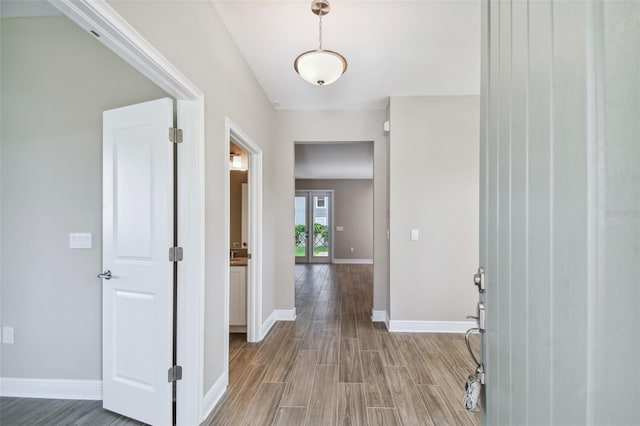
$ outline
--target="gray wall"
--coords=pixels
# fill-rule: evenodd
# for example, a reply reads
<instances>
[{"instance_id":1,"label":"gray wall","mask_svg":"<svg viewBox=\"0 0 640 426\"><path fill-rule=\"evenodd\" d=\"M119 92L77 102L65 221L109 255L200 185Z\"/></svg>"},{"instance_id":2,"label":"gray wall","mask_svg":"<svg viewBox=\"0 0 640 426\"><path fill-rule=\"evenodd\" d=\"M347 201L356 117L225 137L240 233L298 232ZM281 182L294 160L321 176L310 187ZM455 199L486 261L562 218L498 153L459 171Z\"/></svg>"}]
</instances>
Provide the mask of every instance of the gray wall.
<instances>
[{"instance_id":1,"label":"gray wall","mask_svg":"<svg viewBox=\"0 0 640 426\"><path fill-rule=\"evenodd\" d=\"M382 125L386 118L386 110L299 110L277 110L276 136L278 143L274 145L274 154L278 160L273 171L274 183L279 189L275 194L276 212L276 232L279 237L275 246L277 278L276 306L280 309L290 309L294 307L294 248L291 235L294 228L294 214L293 203L295 190L294 167L294 142L304 142L341 143L359 141L373 141L374 145L374 292L374 310L388 310L387 255L387 180L386 176L387 150L387 137L383 135Z\"/></svg>"},{"instance_id":2,"label":"gray wall","mask_svg":"<svg viewBox=\"0 0 640 426\"><path fill-rule=\"evenodd\" d=\"M1 19L1 87L2 91L1 176L1 325L15 327L15 345L3 344L0 376L28 378L101 379L102 326L101 309L101 281L95 277L102 265L102 111L129 104L165 97L165 93L65 17ZM69 249L70 232L91 232L93 237L93 249Z\"/></svg>"},{"instance_id":3,"label":"gray wall","mask_svg":"<svg viewBox=\"0 0 640 426\"><path fill-rule=\"evenodd\" d=\"M390 142L390 260L391 320L444 321L464 321L466 315L475 313L477 294L470 283L478 262L479 112L479 96L461 96L457 97L392 97L390 104L391 129ZM410 229L419 229L420 237L418 241L410 241Z\"/></svg>"},{"instance_id":4,"label":"gray wall","mask_svg":"<svg viewBox=\"0 0 640 426\"><path fill-rule=\"evenodd\" d=\"M486 425L512 424L613 426L637 424L640 399L639 338L640 266L640 53L640 3L636 1L568 2L505 2L497 0L483 3L483 97L481 261L486 268L487 331L484 354L487 374Z\"/></svg>"},{"instance_id":5,"label":"gray wall","mask_svg":"<svg viewBox=\"0 0 640 426\"><path fill-rule=\"evenodd\" d=\"M332 230L333 234L333 258L338 259L373 259L373 179L343 179L333 180L311 179L296 179L296 190L313 189L334 189L334 217ZM345 229L339 232L335 231L337 226L341 226ZM355 249L352 253L351 248Z\"/></svg>"}]
</instances>

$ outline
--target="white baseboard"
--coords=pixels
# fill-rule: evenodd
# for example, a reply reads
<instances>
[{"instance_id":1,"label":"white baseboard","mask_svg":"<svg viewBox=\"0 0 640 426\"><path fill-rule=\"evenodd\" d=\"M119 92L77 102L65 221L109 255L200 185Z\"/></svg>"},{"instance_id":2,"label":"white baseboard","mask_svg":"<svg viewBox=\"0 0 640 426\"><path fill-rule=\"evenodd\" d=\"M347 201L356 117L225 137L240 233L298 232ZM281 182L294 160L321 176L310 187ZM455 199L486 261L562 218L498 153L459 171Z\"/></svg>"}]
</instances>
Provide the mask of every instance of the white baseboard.
<instances>
[{"instance_id":1,"label":"white baseboard","mask_svg":"<svg viewBox=\"0 0 640 426\"><path fill-rule=\"evenodd\" d=\"M389 316L386 310L372 310L372 313L371 318L372 322L384 322L386 325L387 329L389 329Z\"/></svg>"},{"instance_id":2,"label":"white baseboard","mask_svg":"<svg viewBox=\"0 0 640 426\"><path fill-rule=\"evenodd\" d=\"M275 311L273 311L262 325L260 333L260 337L259 339L260 341L264 339L264 338L275 323L276 319L275 318Z\"/></svg>"},{"instance_id":3,"label":"white baseboard","mask_svg":"<svg viewBox=\"0 0 640 426\"><path fill-rule=\"evenodd\" d=\"M47 379L19 378L2 377L0 380L0 396L5 397L39 398L56 399L97 400L102 400L102 380L96 380Z\"/></svg>"},{"instance_id":4,"label":"white baseboard","mask_svg":"<svg viewBox=\"0 0 640 426\"><path fill-rule=\"evenodd\" d=\"M476 322L472 321L406 321L390 320L388 326L389 332L405 332L428 333L464 333L469 329L477 326Z\"/></svg>"},{"instance_id":5,"label":"white baseboard","mask_svg":"<svg viewBox=\"0 0 640 426\"><path fill-rule=\"evenodd\" d=\"M201 422L205 421L211 413L224 394L228 385L228 377L225 371L216 381L207 392L204 397L202 401L202 411Z\"/></svg>"},{"instance_id":6,"label":"white baseboard","mask_svg":"<svg viewBox=\"0 0 640 426\"><path fill-rule=\"evenodd\" d=\"M274 310L269 316L266 321L262 324L261 331L260 340L262 340L267 334L276 321L294 321L296 318L296 309L295 307L292 309L286 309Z\"/></svg>"},{"instance_id":7,"label":"white baseboard","mask_svg":"<svg viewBox=\"0 0 640 426\"><path fill-rule=\"evenodd\" d=\"M294 307L293 309L289 309L277 310L274 311L275 319L277 321L294 321L296 318L296 308Z\"/></svg>"},{"instance_id":8,"label":"white baseboard","mask_svg":"<svg viewBox=\"0 0 640 426\"><path fill-rule=\"evenodd\" d=\"M332 263L337 264L373 264L373 259L333 259Z\"/></svg>"}]
</instances>

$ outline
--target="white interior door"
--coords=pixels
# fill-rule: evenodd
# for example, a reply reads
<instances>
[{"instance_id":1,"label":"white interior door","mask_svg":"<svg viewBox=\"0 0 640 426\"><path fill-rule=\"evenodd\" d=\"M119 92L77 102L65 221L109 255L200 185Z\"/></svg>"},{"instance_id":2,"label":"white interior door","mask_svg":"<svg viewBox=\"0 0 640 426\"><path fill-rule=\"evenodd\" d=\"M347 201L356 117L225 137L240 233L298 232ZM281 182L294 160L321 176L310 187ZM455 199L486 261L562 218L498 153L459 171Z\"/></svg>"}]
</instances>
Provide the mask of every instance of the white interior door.
<instances>
[{"instance_id":1,"label":"white interior door","mask_svg":"<svg viewBox=\"0 0 640 426\"><path fill-rule=\"evenodd\" d=\"M173 101L168 98L106 111L103 115L103 268L111 274L110 279L103 279L103 408L149 424L163 425L172 423L172 384L168 382L168 369L173 365L173 266L168 257L168 250L173 244L174 237L173 196L173 147L168 138L168 129L173 125Z\"/></svg>"}]
</instances>

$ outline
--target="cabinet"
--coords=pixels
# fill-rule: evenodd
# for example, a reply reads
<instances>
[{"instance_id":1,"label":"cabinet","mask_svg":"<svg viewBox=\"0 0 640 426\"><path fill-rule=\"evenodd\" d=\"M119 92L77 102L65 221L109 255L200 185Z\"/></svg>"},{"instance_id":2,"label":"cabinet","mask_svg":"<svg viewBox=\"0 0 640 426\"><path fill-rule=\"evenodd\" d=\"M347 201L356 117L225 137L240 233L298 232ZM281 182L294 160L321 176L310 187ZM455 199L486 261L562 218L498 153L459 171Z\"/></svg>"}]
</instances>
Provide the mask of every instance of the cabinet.
<instances>
[{"instance_id":1,"label":"cabinet","mask_svg":"<svg viewBox=\"0 0 640 426\"><path fill-rule=\"evenodd\" d=\"M229 323L230 327L246 327L246 266L230 266L230 282L229 305Z\"/></svg>"}]
</instances>

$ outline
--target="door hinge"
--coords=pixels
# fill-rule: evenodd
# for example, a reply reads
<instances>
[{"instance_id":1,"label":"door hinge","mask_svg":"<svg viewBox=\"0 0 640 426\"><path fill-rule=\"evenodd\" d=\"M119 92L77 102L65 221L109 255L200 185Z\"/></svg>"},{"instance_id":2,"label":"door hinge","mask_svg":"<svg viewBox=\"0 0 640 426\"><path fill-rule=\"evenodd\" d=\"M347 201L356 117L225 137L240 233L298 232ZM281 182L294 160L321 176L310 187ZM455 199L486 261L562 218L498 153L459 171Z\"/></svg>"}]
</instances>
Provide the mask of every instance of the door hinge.
<instances>
[{"instance_id":1,"label":"door hinge","mask_svg":"<svg viewBox=\"0 0 640 426\"><path fill-rule=\"evenodd\" d=\"M169 250L169 261L172 262L178 262L183 260L183 248L181 247L170 247Z\"/></svg>"},{"instance_id":2,"label":"door hinge","mask_svg":"<svg viewBox=\"0 0 640 426\"><path fill-rule=\"evenodd\" d=\"M178 128L169 128L169 138L170 142L175 143L182 143L183 141L183 130Z\"/></svg>"},{"instance_id":3,"label":"door hinge","mask_svg":"<svg viewBox=\"0 0 640 426\"><path fill-rule=\"evenodd\" d=\"M247 256L248 259L252 259L252 254L250 253L248 253Z\"/></svg>"},{"instance_id":4,"label":"door hinge","mask_svg":"<svg viewBox=\"0 0 640 426\"><path fill-rule=\"evenodd\" d=\"M175 382L182 379L182 366L176 365L177 366L173 366L168 369L168 382Z\"/></svg>"}]
</instances>

